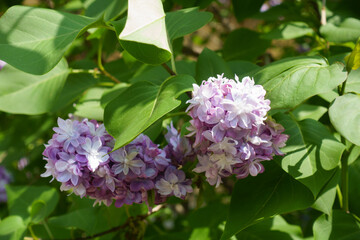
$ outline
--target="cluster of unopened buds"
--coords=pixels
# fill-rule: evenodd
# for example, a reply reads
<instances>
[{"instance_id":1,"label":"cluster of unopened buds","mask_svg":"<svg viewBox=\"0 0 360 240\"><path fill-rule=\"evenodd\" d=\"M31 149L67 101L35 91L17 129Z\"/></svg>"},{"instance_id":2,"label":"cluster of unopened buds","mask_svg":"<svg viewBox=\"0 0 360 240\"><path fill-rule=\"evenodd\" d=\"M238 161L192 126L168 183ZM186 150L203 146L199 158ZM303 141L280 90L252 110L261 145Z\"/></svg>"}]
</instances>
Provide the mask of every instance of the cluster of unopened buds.
<instances>
[{"instance_id":1,"label":"cluster of unopened buds","mask_svg":"<svg viewBox=\"0 0 360 240\"><path fill-rule=\"evenodd\" d=\"M280 125L267 119L266 115L270 108L270 101L265 99L265 90L259 85L255 85L253 80L247 77L240 82L237 78L228 80L220 75L216 78L210 78L199 86L194 84L193 98L188 101L190 105L187 110L192 118L189 129L191 133L186 137L182 137L171 122L165 138L169 144L162 149L145 135L141 134L129 144L119 149L113 151L115 139L106 132L104 125L92 120L64 120L58 117L58 127L54 128L55 133L48 143L43 154L46 161L46 172L41 175L45 177L51 176L61 183L61 191L71 190L81 197L87 196L95 200L95 203L110 205L115 201L115 206L120 207L124 204L145 203L153 202L157 204L164 202L168 197L173 196L184 199L187 194L192 192L191 181L181 169L187 160L193 161L197 155L198 163L193 171L198 173L205 172L206 179L212 185L218 185L222 182L222 178L234 174L239 178L243 178L249 175L255 176L264 171L261 161L270 160L276 155L283 155L279 148L284 146L288 136L283 134L284 128ZM195 141L190 137L195 134Z\"/></svg>"}]
</instances>

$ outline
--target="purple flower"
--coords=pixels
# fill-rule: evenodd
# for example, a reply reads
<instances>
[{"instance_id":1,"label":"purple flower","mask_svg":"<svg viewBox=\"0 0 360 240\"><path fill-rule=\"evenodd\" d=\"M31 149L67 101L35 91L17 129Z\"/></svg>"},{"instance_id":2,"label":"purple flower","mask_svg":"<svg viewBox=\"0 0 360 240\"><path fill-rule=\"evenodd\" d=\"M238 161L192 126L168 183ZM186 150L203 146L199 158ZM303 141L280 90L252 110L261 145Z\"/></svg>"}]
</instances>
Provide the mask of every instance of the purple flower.
<instances>
[{"instance_id":1,"label":"purple flower","mask_svg":"<svg viewBox=\"0 0 360 240\"><path fill-rule=\"evenodd\" d=\"M243 178L249 175L255 176L264 171L261 161L270 160L276 155L283 155L279 148L284 147L288 136L281 133L284 131L282 126L270 120L267 120L267 113L270 109L270 101L265 98L266 92L262 86L256 85L250 77L244 77L241 82L236 75L234 80L225 78L218 74L217 78L211 77L200 85L194 85L193 98L188 101L190 104L187 110L192 118L190 122L191 126L187 129L192 132L187 136L195 135L194 149L197 154L199 162L193 171L200 173L204 172L208 182L212 185L218 186L221 182L222 178L234 174L239 178Z\"/></svg>"},{"instance_id":2,"label":"purple flower","mask_svg":"<svg viewBox=\"0 0 360 240\"><path fill-rule=\"evenodd\" d=\"M7 201L7 197L6 192L5 185L11 182L12 180L12 178L9 172L2 166L0 166L0 202L5 202Z\"/></svg>"},{"instance_id":3,"label":"purple flower","mask_svg":"<svg viewBox=\"0 0 360 240\"><path fill-rule=\"evenodd\" d=\"M172 166L169 166L166 170L163 178L162 178L156 182L155 186L159 193L163 196L168 196L173 195L179 198L183 198L185 197L187 193L191 193L193 190L191 186L191 181L186 179L185 173L183 171L179 170Z\"/></svg>"},{"instance_id":4,"label":"purple flower","mask_svg":"<svg viewBox=\"0 0 360 240\"><path fill-rule=\"evenodd\" d=\"M164 149L168 158L175 160L176 163L180 165L184 164L184 159L189 156L193 155L193 153L191 145L189 139L184 137L181 137L180 133L175 129L172 122L171 122L170 126L166 126L168 131L166 135L165 133L165 138L168 143L168 144Z\"/></svg>"},{"instance_id":5,"label":"purple flower","mask_svg":"<svg viewBox=\"0 0 360 240\"><path fill-rule=\"evenodd\" d=\"M114 174L118 174L122 172L126 176L129 172L130 169L134 174L139 175L141 174L141 168L145 166L144 162L140 160L136 159L135 159L138 154L138 152L134 149L131 151L127 153L125 149L123 148L111 153L112 160L117 163L115 163L112 167Z\"/></svg>"},{"instance_id":6,"label":"purple flower","mask_svg":"<svg viewBox=\"0 0 360 240\"><path fill-rule=\"evenodd\" d=\"M67 150L70 145L70 144L75 148L79 146L81 141L80 135L84 133L86 130L86 126L82 124L77 121L71 121L70 119L64 120L60 118L58 118L58 123L59 127L55 127L54 130L58 134L56 138L56 140L60 143L64 143L64 149Z\"/></svg>"},{"instance_id":7,"label":"purple flower","mask_svg":"<svg viewBox=\"0 0 360 240\"><path fill-rule=\"evenodd\" d=\"M59 118L58 121L59 127L54 128L55 133L46 145L43 153L44 158L47 162L45 166L46 172L41 175L43 177L51 176L58 181L62 183L60 189L64 191L72 190L73 193L81 197L88 197L95 200L94 204L103 203L108 206L115 200L115 206L120 207L124 204L143 203L148 201L148 192L153 191L156 197L160 194L155 187L155 182L164 177L165 171L170 165L170 159L167 158L165 151L151 141L149 137L141 134L133 141L129 144L115 151L110 153L111 150L114 145L114 140L106 131L103 124L100 124L93 120L63 120ZM184 197L183 187L188 192L190 181L185 179L185 175L179 178L179 185L181 193L181 197ZM163 197L160 201L165 201L167 197Z\"/></svg>"}]
</instances>

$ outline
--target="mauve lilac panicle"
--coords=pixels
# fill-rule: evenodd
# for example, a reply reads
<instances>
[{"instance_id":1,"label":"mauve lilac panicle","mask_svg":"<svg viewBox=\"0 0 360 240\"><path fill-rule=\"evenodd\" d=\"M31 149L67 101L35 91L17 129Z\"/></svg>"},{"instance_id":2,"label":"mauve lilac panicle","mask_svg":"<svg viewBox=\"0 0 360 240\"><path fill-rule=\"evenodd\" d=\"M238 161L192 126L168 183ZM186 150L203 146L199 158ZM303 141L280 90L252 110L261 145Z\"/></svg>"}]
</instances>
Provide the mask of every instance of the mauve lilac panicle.
<instances>
[{"instance_id":1,"label":"mauve lilac panicle","mask_svg":"<svg viewBox=\"0 0 360 240\"><path fill-rule=\"evenodd\" d=\"M256 85L253 79L249 77L244 77L241 82L236 75L235 80L226 78L219 74L217 78L211 77L206 81L204 80L200 86L193 84L194 90L192 94L192 99L188 100L189 106L187 110L189 115L192 117L191 126L187 129L191 132L188 136L195 136L195 141L193 145L198 157L198 163L193 171L200 173L204 172L208 182L212 185L218 186L222 182L222 178L235 174L237 178L243 178L249 175L255 176L265 170L261 162L272 159L274 155L283 155L280 148L285 146L288 136L281 133L285 130L281 125L276 123L272 120L267 119L267 113L270 109L270 101L265 98L266 90L260 85Z\"/></svg>"},{"instance_id":2,"label":"mauve lilac panicle","mask_svg":"<svg viewBox=\"0 0 360 240\"><path fill-rule=\"evenodd\" d=\"M7 197L6 192L5 185L11 182L12 181L12 177L10 173L4 168L6 167L0 166L0 204L1 202L5 202L7 201Z\"/></svg>"},{"instance_id":3,"label":"mauve lilac panicle","mask_svg":"<svg viewBox=\"0 0 360 240\"><path fill-rule=\"evenodd\" d=\"M108 206L115 202L115 207L120 207L124 204L130 205L134 203L147 203L148 191L155 191L155 195L160 196L161 200L165 201L167 197L174 195L184 198L184 189L190 193L191 181L184 178L185 174L181 170L177 170L177 177L179 174L179 191L165 192L169 194L160 193L155 187L155 183L165 177L166 169L170 168L171 162L166 156L165 151L155 144L145 135L141 134L129 144L115 151L111 152L115 141L106 131L104 125L99 123L94 120L64 120L58 117L58 123L59 127L54 128L55 133L46 145L43 153L44 158L47 162L45 166L46 172L41 175L43 177L51 176L58 181L62 183L60 190L65 191L72 190L73 193L81 197L87 196L95 200L94 204L103 203Z\"/></svg>"}]
</instances>

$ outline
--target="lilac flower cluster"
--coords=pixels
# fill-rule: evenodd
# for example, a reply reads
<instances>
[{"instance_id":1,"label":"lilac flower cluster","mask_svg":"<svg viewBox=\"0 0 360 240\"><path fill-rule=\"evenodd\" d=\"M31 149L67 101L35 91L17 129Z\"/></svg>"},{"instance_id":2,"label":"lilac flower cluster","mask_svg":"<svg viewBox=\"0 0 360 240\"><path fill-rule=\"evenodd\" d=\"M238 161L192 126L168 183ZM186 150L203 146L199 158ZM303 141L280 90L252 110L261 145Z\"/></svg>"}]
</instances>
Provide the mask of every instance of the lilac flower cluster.
<instances>
[{"instance_id":1,"label":"lilac flower cluster","mask_svg":"<svg viewBox=\"0 0 360 240\"><path fill-rule=\"evenodd\" d=\"M255 85L254 81L248 77L243 78L241 82L236 75L235 80L226 78L219 74L217 78L211 77L199 86L194 84L193 98L188 101L190 104L187 110L192 118L190 127L187 129L191 131L190 136L195 135L195 141L193 145L196 150L199 162L193 171L200 173L204 172L208 182L212 185L218 186L222 181L222 177L226 177L235 174L237 178L244 178L250 175L255 176L265 170L260 161L270 160L276 155L284 155L279 149L284 146L288 136L283 134L284 128L280 125L270 120L267 120L266 114L270 109L270 101L265 99L266 92L261 85Z\"/></svg>"},{"instance_id":2,"label":"lilac flower cluster","mask_svg":"<svg viewBox=\"0 0 360 240\"><path fill-rule=\"evenodd\" d=\"M7 201L7 197L6 192L5 185L11 182L12 180L12 178L9 172L2 166L0 166L0 204L1 202L5 202Z\"/></svg>"},{"instance_id":3,"label":"lilac flower cluster","mask_svg":"<svg viewBox=\"0 0 360 240\"><path fill-rule=\"evenodd\" d=\"M61 190L71 190L81 197L87 196L96 200L95 203L110 205L115 199L115 206L120 207L124 204L130 205L136 203L148 202L148 191L154 191L155 203L160 203L168 197L173 195L183 199L187 193L192 192L191 181L186 179L183 171L177 169L166 156L166 152L161 149L146 136L141 134L128 145L115 151L111 152L114 145L114 140L106 131L104 125L92 120L74 121L69 119L65 120L58 118L58 127L54 128L55 133L47 145L43 154L46 161L46 171L41 177L51 176L62 183Z\"/></svg>"}]
</instances>

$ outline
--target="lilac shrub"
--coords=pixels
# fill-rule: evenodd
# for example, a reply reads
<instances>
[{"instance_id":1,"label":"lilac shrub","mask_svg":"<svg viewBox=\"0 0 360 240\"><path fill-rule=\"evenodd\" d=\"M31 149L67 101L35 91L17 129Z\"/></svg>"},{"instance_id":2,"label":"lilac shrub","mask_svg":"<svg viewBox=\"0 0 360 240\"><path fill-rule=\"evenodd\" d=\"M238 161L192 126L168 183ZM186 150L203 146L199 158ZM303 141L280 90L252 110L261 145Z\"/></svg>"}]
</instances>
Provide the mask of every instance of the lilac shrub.
<instances>
[{"instance_id":1,"label":"lilac shrub","mask_svg":"<svg viewBox=\"0 0 360 240\"><path fill-rule=\"evenodd\" d=\"M82 121L58 118L58 127L54 128L55 133L47 145L43 154L46 161L46 172L42 174L42 178L50 176L62 183L61 190L72 190L74 194L82 197L86 196L95 199L95 203L103 203L108 206L115 200L115 207L120 207L124 204L130 205L134 203L148 203L148 191L155 191L155 202L159 203L166 200L166 198L173 195L183 199L187 193L192 192L191 181L185 178L185 173L173 166L165 151L155 144L145 135L141 134L129 144L115 151L111 152L114 146L114 139L106 131L104 125L93 120L89 121L86 119Z\"/></svg>"},{"instance_id":2,"label":"lilac shrub","mask_svg":"<svg viewBox=\"0 0 360 240\"><path fill-rule=\"evenodd\" d=\"M244 178L249 175L254 176L264 171L264 167L260 162L272 159L274 155L284 155L279 149L284 146L288 136L283 134L284 128L280 125L267 118L267 113L270 109L270 101L265 98L266 90L260 85L255 85L254 81L248 77L243 78L241 82L236 75L235 80L226 78L219 74L217 78L211 77L199 86L194 84L194 90L192 94L192 99L188 100L189 106L187 110L192 119L191 123L189 136L195 135L195 141L193 145L199 161L196 167L193 171L200 173L205 172L206 179L212 185L218 186L222 182L222 178L235 174L237 178Z\"/></svg>"}]
</instances>

